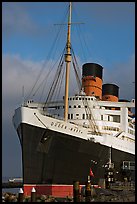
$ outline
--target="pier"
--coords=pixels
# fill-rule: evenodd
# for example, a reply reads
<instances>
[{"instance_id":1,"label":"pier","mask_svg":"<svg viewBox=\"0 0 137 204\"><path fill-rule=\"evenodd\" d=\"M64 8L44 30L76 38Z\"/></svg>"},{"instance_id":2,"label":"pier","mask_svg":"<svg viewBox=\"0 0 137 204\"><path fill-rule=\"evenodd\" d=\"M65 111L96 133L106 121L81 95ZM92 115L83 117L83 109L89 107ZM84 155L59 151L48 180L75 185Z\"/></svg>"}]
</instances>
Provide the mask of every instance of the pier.
<instances>
[{"instance_id":1,"label":"pier","mask_svg":"<svg viewBox=\"0 0 137 204\"><path fill-rule=\"evenodd\" d=\"M11 182L7 181L9 182L4 182L3 181L2 186L3 190L5 188L22 188L23 186L23 182Z\"/></svg>"}]
</instances>

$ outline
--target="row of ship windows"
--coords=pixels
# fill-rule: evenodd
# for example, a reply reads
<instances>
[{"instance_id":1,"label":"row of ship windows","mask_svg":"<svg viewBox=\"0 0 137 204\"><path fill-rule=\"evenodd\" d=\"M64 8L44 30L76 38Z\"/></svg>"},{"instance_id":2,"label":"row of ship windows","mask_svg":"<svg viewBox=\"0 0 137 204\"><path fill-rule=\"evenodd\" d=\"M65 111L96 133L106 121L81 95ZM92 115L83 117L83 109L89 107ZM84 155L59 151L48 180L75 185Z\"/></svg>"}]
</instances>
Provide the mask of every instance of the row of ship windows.
<instances>
[{"instance_id":1,"label":"row of ship windows","mask_svg":"<svg viewBox=\"0 0 137 204\"><path fill-rule=\"evenodd\" d=\"M117 120L116 119L112 121L111 116L108 115L107 118L104 118L104 115L101 115L101 120L105 120L115 122L120 122L120 119L118 115ZM82 114L82 118L83 120L86 119L91 120L92 118L92 114ZM75 117L75 115L73 114L68 114L68 119L74 119ZM76 117L79 117L79 115L80 114L76 114ZM77 118L79 119L81 118Z\"/></svg>"},{"instance_id":2,"label":"row of ship windows","mask_svg":"<svg viewBox=\"0 0 137 204\"><path fill-rule=\"evenodd\" d=\"M91 117L91 114L83 114L82 117L82 119L89 119L90 121ZM68 114L68 119L75 119L73 118L74 114ZM79 114L76 114L76 117L79 117Z\"/></svg>"},{"instance_id":3,"label":"row of ship windows","mask_svg":"<svg viewBox=\"0 0 137 204\"><path fill-rule=\"evenodd\" d=\"M101 107L97 106L94 106L92 107L93 109L98 108L103 109L112 110L114 108L112 107L107 107L99 106ZM79 105L75 105L73 106L69 105L69 108L84 108L82 107L84 106ZM64 106L56 106L55 108L57 109L64 108ZM85 106L84 107L85 108L89 107L87 105ZM119 109L120 109L120 108L119 107ZM118 110L118 109L117 108L117 110Z\"/></svg>"},{"instance_id":4,"label":"row of ship windows","mask_svg":"<svg viewBox=\"0 0 137 204\"><path fill-rule=\"evenodd\" d=\"M73 107L69 105L69 108L81 108L81 105L77 105L79 106L74 105ZM57 106L56 109L64 108L64 106L62 107ZM86 108L87 108L87 106L83 106ZM92 107L95 108L95 106Z\"/></svg>"},{"instance_id":5,"label":"row of ship windows","mask_svg":"<svg viewBox=\"0 0 137 204\"><path fill-rule=\"evenodd\" d=\"M121 130L117 127L106 126L102 126L102 129L105 130L117 131Z\"/></svg>"},{"instance_id":6,"label":"row of ship windows","mask_svg":"<svg viewBox=\"0 0 137 204\"><path fill-rule=\"evenodd\" d=\"M68 100L94 100L93 98L89 98L81 97L83 98L79 97L74 98L76 97L72 98L68 98Z\"/></svg>"},{"instance_id":7,"label":"row of ship windows","mask_svg":"<svg viewBox=\"0 0 137 204\"><path fill-rule=\"evenodd\" d=\"M130 129L128 129L128 133L134 135L135 135L135 131Z\"/></svg>"}]
</instances>

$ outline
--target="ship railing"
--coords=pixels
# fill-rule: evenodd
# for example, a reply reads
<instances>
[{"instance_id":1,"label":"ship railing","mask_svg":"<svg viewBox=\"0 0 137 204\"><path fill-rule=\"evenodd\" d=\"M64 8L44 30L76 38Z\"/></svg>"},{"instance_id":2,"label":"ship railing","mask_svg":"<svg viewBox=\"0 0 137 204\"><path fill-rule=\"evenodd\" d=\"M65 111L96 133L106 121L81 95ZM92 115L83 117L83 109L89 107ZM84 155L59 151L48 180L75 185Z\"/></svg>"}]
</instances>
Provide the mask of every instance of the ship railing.
<instances>
[{"instance_id":1,"label":"ship railing","mask_svg":"<svg viewBox=\"0 0 137 204\"><path fill-rule=\"evenodd\" d=\"M132 182L127 182L113 183L110 184L110 189L113 190L134 190L135 188L135 183L131 181Z\"/></svg>"}]
</instances>

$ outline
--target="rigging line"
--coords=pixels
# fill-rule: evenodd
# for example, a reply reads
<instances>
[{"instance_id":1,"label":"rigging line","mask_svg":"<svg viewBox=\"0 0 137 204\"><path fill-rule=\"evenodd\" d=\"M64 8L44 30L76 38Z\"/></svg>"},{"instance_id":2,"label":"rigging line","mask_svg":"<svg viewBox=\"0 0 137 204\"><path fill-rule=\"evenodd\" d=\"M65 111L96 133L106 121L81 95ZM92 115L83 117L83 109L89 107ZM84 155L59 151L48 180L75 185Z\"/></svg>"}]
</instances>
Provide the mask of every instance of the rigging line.
<instances>
[{"instance_id":1,"label":"rigging line","mask_svg":"<svg viewBox=\"0 0 137 204\"><path fill-rule=\"evenodd\" d=\"M59 80L58 87L57 88L58 89L55 96L57 99L57 100L60 94L63 80L63 82L64 74L65 73L65 69L62 69L62 72L61 73L62 75L60 76L60 81ZM64 63L62 64L63 67ZM64 62L64 61L63 61Z\"/></svg>"},{"instance_id":2,"label":"rigging line","mask_svg":"<svg viewBox=\"0 0 137 204\"><path fill-rule=\"evenodd\" d=\"M76 59L73 48L72 47L72 52L74 59L74 61L76 65L77 70L76 68L77 72L77 74L79 82L79 83L81 86L82 88L81 79L81 72Z\"/></svg>"},{"instance_id":3,"label":"rigging line","mask_svg":"<svg viewBox=\"0 0 137 204\"><path fill-rule=\"evenodd\" d=\"M81 35L83 36L83 42L84 42L86 46L84 47L86 47L88 52L86 53L89 53L89 57L90 56L90 52L91 53L88 46L87 45L86 41L87 35L85 39L85 35ZM76 8L75 10L75 5L73 5L73 11L75 15L77 18L78 19L80 19L79 13L78 15ZM82 33L81 28L81 26L80 23L78 27L79 31L78 33ZM88 29L84 29L82 30L86 30ZM84 24L85 24L85 23L84 22Z\"/></svg>"},{"instance_id":4,"label":"rigging line","mask_svg":"<svg viewBox=\"0 0 137 204\"><path fill-rule=\"evenodd\" d=\"M32 93L41 75L47 63L47 60L45 60L40 71L38 76L37 77L35 82L30 92L26 98L25 100L27 100L28 96L29 98ZM55 46L56 46L56 42L58 41L59 35L61 31L61 25L60 28L55 38L51 47L51 49L49 53L50 54L48 54L46 59L50 58L51 55L53 51ZM34 97L34 94L33 95Z\"/></svg>"},{"instance_id":5,"label":"rigging line","mask_svg":"<svg viewBox=\"0 0 137 204\"><path fill-rule=\"evenodd\" d=\"M94 132L97 132L95 133L101 135L101 134L97 125L96 126L96 122L94 118L91 110L85 96L84 95L84 100L82 100L83 104L84 108L85 106L86 117L88 120L91 127L92 129L93 127ZM74 69L78 78L79 84L81 84L81 81L79 75L78 77L78 72L77 71L74 63L73 62L74 68ZM73 56L75 60L77 65L77 68L79 71L80 74L80 70L79 67L77 63L77 61L75 57L74 50L72 49ZM91 118L89 118L90 115Z\"/></svg>"},{"instance_id":6,"label":"rigging line","mask_svg":"<svg viewBox=\"0 0 137 204\"><path fill-rule=\"evenodd\" d=\"M61 39L61 35L59 35L60 32L62 35L61 29L62 27L60 25L60 29L58 33L58 34L57 38L58 36L58 39L56 38L56 40L55 45L57 41L58 40L58 45L59 43L59 42L62 38ZM43 79L42 83L41 83L33 95L34 96L43 83L43 82L45 79ZM57 50L57 44L56 46L56 50L55 48L54 54L54 56ZM52 69L54 66L53 64L53 66ZM67 12L68 12L68 11L67 10ZM55 46L54 45L54 47L55 47ZM65 49L65 48L64 47L64 49ZM56 63L55 62L55 64L56 64ZM47 73L47 75L48 75L48 74ZM46 77L47 77L47 76L46 75ZM48 80L46 80L46 81L47 81ZM42 98L42 97L41 96L41 98Z\"/></svg>"},{"instance_id":7,"label":"rigging line","mask_svg":"<svg viewBox=\"0 0 137 204\"><path fill-rule=\"evenodd\" d=\"M57 77L57 80L56 77L52 84L48 95L47 98L46 103L45 101L45 105L48 101L50 101L53 95L54 89L59 78ZM58 72L57 75L58 76ZM57 71L58 71L58 70L57 69ZM59 72L60 72L60 71L59 70Z\"/></svg>"},{"instance_id":8,"label":"rigging line","mask_svg":"<svg viewBox=\"0 0 137 204\"><path fill-rule=\"evenodd\" d=\"M85 45L86 51L87 49L87 54L89 55L89 59L91 59L91 50L90 52L89 47L86 40L88 38L87 35L85 39L85 34L84 34L82 35L81 35L83 39L83 41L82 41ZM80 24L78 27L79 31L79 33L83 33L82 32ZM88 39L88 41L89 41L89 40Z\"/></svg>"},{"instance_id":9,"label":"rigging line","mask_svg":"<svg viewBox=\"0 0 137 204\"><path fill-rule=\"evenodd\" d=\"M76 24L76 29L78 33L79 41L80 39L81 50L83 55L83 59L85 62L87 58L85 52L83 44L81 37L81 34L79 30L78 29L79 25L77 26Z\"/></svg>"},{"instance_id":10,"label":"rigging line","mask_svg":"<svg viewBox=\"0 0 137 204\"><path fill-rule=\"evenodd\" d=\"M82 57L85 62L86 60L86 56L83 48L83 44L81 38L81 32L78 31L78 29L77 25L78 25L80 24L76 24L76 28L74 28L78 34L78 38L76 34L76 39L79 38L80 45L81 51L83 57ZM76 11L75 7L74 5L73 11L79 22L80 17L79 19L79 16ZM75 32L74 31L74 33L75 33Z\"/></svg>"},{"instance_id":11,"label":"rigging line","mask_svg":"<svg viewBox=\"0 0 137 204\"><path fill-rule=\"evenodd\" d=\"M53 89L53 92L51 96L52 96L52 97L53 102L55 99L55 102L57 98L58 99L60 89L61 89L62 82L63 78L62 80L63 74L63 70L65 69L62 68L64 63L64 60L61 65L60 74L59 74L57 83L55 89ZM55 96L54 94L55 91Z\"/></svg>"},{"instance_id":12,"label":"rigging line","mask_svg":"<svg viewBox=\"0 0 137 204\"><path fill-rule=\"evenodd\" d=\"M81 89L81 83L77 72L75 64L73 60L73 59L72 57L72 61L75 73L76 77L77 84L80 92Z\"/></svg>"},{"instance_id":13,"label":"rigging line","mask_svg":"<svg viewBox=\"0 0 137 204\"><path fill-rule=\"evenodd\" d=\"M63 60L60 66L59 73L58 71L57 79L55 85L55 89L53 89L53 92L54 94L56 87L57 89L60 81L62 69L64 61ZM52 96L53 96L53 95L52 94Z\"/></svg>"},{"instance_id":14,"label":"rigging line","mask_svg":"<svg viewBox=\"0 0 137 204\"><path fill-rule=\"evenodd\" d=\"M51 68L43 80L40 85L35 92L37 92L39 90L40 86L42 86L43 83L43 87L40 99L38 100L41 101L42 99L42 95L43 97L44 90L46 86L46 83L48 83L48 78L52 71L55 66L59 60L60 59L58 59ZM65 47L61 55L60 56L61 58L63 54L64 56L65 51Z\"/></svg>"},{"instance_id":15,"label":"rigging line","mask_svg":"<svg viewBox=\"0 0 137 204\"><path fill-rule=\"evenodd\" d=\"M90 108L87 100L83 100L83 104L85 107L85 109L87 116L86 116L91 126L96 134L101 135L101 132L99 130L98 125L97 127L96 122L92 113L91 108ZM91 118L88 117L90 114ZM85 96L84 97L85 99Z\"/></svg>"},{"instance_id":16,"label":"rigging line","mask_svg":"<svg viewBox=\"0 0 137 204\"><path fill-rule=\"evenodd\" d=\"M32 93L39 79L41 74L42 74L43 71L45 66L46 66L47 62L46 60L45 60L42 66L38 76L37 77L35 82L30 92L26 98L27 99ZM47 59L48 59L50 55L57 40L57 36L56 35L55 41L54 41L50 51L47 57Z\"/></svg>"},{"instance_id":17,"label":"rigging line","mask_svg":"<svg viewBox=\"0 0 137 204\"><path fill-rule=\"evenodd\" d=\"M87 97L84 97L84 100L82 100L83 104L84 108L85 106L86 117L88 120L91 127L92 129L93 127L94 132L98 133L96 134L101 134L99 131L98 126L96 124L95 120L93 116L90 108L88 103L86 99L85 98ZM78 85L81 89L81 86L80 79L79 79L75 65L74 61L73 63L74 69L76 74L76 78L78 83Z\"/></svg>"},{"instance_id":18,"label":"rigging line","mask_svg":"<svg viewBox=\"0 0 137 204\"><path fill-rule=\"evenodd\" d=\"M58 76L59 71L60 73L60 65L62 64L62 60L64 56L63 54L60 61L60 62L58 66L58 68L55 75L55 81L53 81L53 82L50 89L49 93L46 100L45 104L45 106L50 96L52 90L55 85L55 84L58 79L58 77L56 80L56 74Z\"/></svg>"},{"instance_id":19,"label":"rigging line","mask_svg":"<svg viewBox=\"0 0 137 204\"><path fill-rule=\"evenodd\" d=\"M54 84L52 88L53 88L51 91L50 95L48 100L51 101L52 97L53 98L55 90L58 85L59 79L61 77L59 77L62 70L62 68L61 70L62 66L61 64L60 68L57 78L57 79Z\"/></svg>"},{"instance_id":20,"label":"rigging line","mask_svg":"<svg viewBox=\"0 0 137 204\"><path fill-rule=\"evenodd\" d=\"M78 64L74 51L73 47L72 50L74 58L76 64L78 69L79 75L81 78L81 71L78 65Z\"/></svg>"}]
</instances>

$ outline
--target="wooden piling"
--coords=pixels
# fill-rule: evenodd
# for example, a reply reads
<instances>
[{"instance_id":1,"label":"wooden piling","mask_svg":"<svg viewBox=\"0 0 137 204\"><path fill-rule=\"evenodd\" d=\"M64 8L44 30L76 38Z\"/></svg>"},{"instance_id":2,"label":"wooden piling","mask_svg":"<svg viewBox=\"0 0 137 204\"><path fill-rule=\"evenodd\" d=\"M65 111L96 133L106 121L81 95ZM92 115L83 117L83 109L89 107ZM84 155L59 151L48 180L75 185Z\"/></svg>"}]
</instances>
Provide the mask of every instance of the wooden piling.
<instances>
[{"instance_id":1,"label":"wooden piling","mask_svg":"<svg viewBox=\"0 0 137 204\"><path fill-rule=\"evenodd\" d=\"M36 191L34 187L33 186L31 193L31 202L36 202Z\"/></svg>"},{"instance_id":2,"label":"wooden piling","mask_svg":"<svg viewBox=\"0 0 137 204\"><path fill-rule=\"evenodd\" d=\"M24 194L23 190L24 189L20 188L18 196L18 202L23 202Z\"/></svg>"},{"instance_id":3,"label":"wooden piling","mask_svg":"<svg viewBox=\"0 0 137 204\"><path fill-rule=\"evenodd\" d=\"M85 201L87 202L91 202L91 183L89 181L86 183L85 194Z\"/></svg>"},{"instance_id":4,"label":"wooden piling","mask_svg":"<svg viewBox=\"0 0 137 204\"><path fill-rule=\"evenodd\" d=\"M80 190L79 181L74 181L73 184L73 201L76 202L80 202Z\"/></svg>"}]
</instances>

